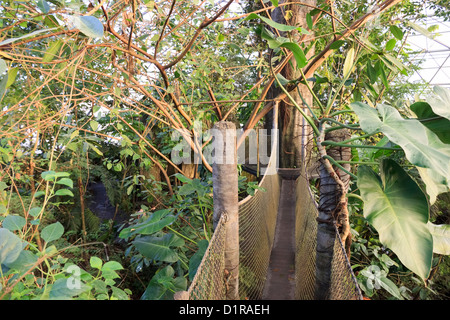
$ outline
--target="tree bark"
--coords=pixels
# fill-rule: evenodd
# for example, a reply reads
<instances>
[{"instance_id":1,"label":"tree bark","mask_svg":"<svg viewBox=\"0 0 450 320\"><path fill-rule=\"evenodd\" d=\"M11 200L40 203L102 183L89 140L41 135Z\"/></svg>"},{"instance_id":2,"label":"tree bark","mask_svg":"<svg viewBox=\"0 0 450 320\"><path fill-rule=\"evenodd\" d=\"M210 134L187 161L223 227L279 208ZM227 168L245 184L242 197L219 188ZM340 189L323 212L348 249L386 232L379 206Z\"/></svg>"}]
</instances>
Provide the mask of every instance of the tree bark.
<instances>
[{"instance_id":1,"label":"tree bark","mask_svg":"<svg viewBox=\"0 0 450 320\"><path fill-rule=\"evenodd\" d=\"M286 99L280 103L279 123L280 133L279 163L281 168L301 168L303 162L308 160L308 151L306 147L312 139L311 131L309 129L300 113L292 103ZM307 29L306 15L312 8L297 4L290 4L285 6L280 6L273 11L272 18L275 22L286 24L300 26ZM299 84L298 90L291 92L291 96L296 101L298 105L303 106L305 111L309 111L304 104L303 100L312 108L313 98L306 85ZM291 58L290 62L284 67L281 73L288 80L298 79L301 74L297 66L295 58ZM311 36L300 35L298 31L294 30L288 35L283 32L279 32L280 36L285 36L289 36L293 42L297 42L301 47L303 43L308 46ZM282 91L273 85L268 95L269 98L274 98ZM266 118L266 127L270 127L272 123L271 115L272 111ZM307 0L301 2L313 5L316 5L316 0ZM314 54L314 50L312 47L307 54L308 59ZM278 4L295 1L282 0ZM279 31L273 30L274 34Z\"/></svg>"},{"instance_id":2,"label":"tree bark","mask_svg":"<svg viewBox=\"0 0 450 320\"><path fill-rule=\"evenodd\" d=\"M78 185L80 200L80 210L82 226L82 234L83 242L86 243L87 230L86 229L85 211L85 207L84 196L85 192L81 176L81 168L79 168L80 172L80 176L78 178Z\"/></svg>"},{"instance_id":3,"label":"tree bark","mask_svg":"<svg viewBox=\"0 0 450 320\"><path fill-rule=\"evenodd\" d=\"M350 229L348 221L348 213L347 208L346 195L350 180L350 176L344 171L338 168L333 168L340 179L343 183L345 190L342 190L341 186L337 184L335 179L331 176L325 165L321 164L320 169L320 193L318 223L317 243L316 250L316 276L315 299L320 300L328 300L330 293L332 263L336 233L335 223L343 239L346 243L346 247L349 249L350 240L349 233ZM332 147L326 152L329 156L338 161L340 160L349 161L351 158L351 149L348 147ZM340 142L350 138L349 130L343 129L329 132L325 137L325 140ZM350 170L350 164L345 164L341 166L348 171Z\"/></svg>"},{"instance_id":4,"label":"tree bark","mask_svg":"<svg viewBox=\"0 0 450 320\"><path fill-rule=\"evenodd\" d=\"M235 300L239 299L239 216L238 193L238 178L237 165L236 142L236 130L235 125L231 122L221 121L214 124L214 129L218 131L221 137L214 137L213 144L214 151L216 154L216 160L212 164L213 171L212 175L213 187L213 204L214 208L213 219L213 227L216 228L221 216L226 214L225 229L225 274L226 296L227 300Z\"/></svg>"}]
</instances>

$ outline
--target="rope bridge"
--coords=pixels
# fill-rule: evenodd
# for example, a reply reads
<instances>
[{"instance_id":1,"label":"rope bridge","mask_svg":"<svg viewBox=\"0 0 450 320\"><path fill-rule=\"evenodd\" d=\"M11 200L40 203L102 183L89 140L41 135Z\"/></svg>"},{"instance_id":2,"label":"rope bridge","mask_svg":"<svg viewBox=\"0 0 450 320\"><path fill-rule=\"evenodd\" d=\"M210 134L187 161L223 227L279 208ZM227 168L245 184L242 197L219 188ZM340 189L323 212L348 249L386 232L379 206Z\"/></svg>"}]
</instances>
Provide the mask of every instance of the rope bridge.
<instances>
[{"instance_id":1,"label":"rope bridge","mask_svg":"<svg viewBox=\"0 0 450 320\"><path fill-rule=\"evenodd\" d=\"M256 190L255 194L244 199L239 202L239 299L258 300L263 299L264 288L266 284L271 254L274 245L281 186L283 179L277 171L266 172L260 181L261 190ZM303 172L298 177L295 183L295 227L295 233L294 300L313 300L316 284L315 270L317 227L318 208L309 187L309 181L304 167ZM225 267L227 214L223 213L217 224L213 235L195 276L190 286L182 299L197 300L225 300L228 288L229 272ZM329 299L349 300L354 299L363 299L338 233L336 229L336 235L331 269L330 290ZM269 167L273 165L274 157L270 157Z\"/></svg>"}]
</instances>

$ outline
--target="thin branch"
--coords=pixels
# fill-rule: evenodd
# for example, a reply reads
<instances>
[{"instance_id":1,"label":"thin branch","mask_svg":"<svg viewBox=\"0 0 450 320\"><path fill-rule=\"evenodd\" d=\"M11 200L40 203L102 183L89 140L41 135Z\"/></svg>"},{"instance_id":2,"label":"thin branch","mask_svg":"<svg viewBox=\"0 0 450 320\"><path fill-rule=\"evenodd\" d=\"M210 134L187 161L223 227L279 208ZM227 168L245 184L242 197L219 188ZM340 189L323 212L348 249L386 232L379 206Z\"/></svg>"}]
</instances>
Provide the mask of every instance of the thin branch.
<instances>
[{"instance_id":1,"label":"thin branch","mask_svg":"<svg viewBox=\"0 0 450 320\"><path fill-rule=\"evenodd\" d=\"M160 36L155 45L154 54L154 59L156 60L158 49L160 43L163 38L164 32L174 8L175 4L177 0L173 0L172 4L171 5L170 10L169 12L162 28Z\"/></svg>"},{"instance_id":2,"label":"thin branch","mask_svg":"<svg viewBox=\"0 0 450 320\"><path fill-rule=\"evenodd\" d=\"M225 4L223 8L212 18L210 20L207 16L198 28L193 36L183 51L171 62L166 65L162 66L164 70L169 69L179 62L189 51L197 38L201 34L202 30L208 26L220 17L228 8L234 0L230 0L227 4Z\"/></svg>"}]
</instances>

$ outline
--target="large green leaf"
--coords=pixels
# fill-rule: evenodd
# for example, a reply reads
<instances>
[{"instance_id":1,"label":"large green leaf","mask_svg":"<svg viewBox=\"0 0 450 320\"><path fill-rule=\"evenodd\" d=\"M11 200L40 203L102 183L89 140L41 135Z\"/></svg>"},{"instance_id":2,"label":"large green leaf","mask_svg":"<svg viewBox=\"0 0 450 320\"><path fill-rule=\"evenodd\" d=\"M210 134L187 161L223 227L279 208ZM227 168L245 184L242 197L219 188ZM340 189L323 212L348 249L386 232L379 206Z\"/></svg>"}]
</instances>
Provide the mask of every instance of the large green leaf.
<instances>
[{"instance_id":1,"label":"large green leaf","mask_svg":"<svg viewBox=\"0 0 450 320\"><path fill-rule=\"evenodd\" d=\"M12 263L17 260L22 251L22 242L20 238L9 230L4 228L0 228L0 264L8 265Z\"/></svg>"},{"instance_id":2,"label":"large green leaf","mask_svg":"<svg viewBox=\"0 0 450 320\"><path fill-rule=\"evenodd\" d=\"M79 295L82 293L87 291L91 289L91 287L85 284L80 281L75 285L71 285L71 279L61 278L54 282L49 293L49 300L70 300L74 297Z\"/></svg>"},{"instance_id":3,"label":"large green leaf","mask_svg":"<svg viewBox=\"0 0 450 320\"><path fill-rule=\"evenodd\" d=\"M307 64L307 59L303 51L297 43L291 42L285 42L280 45L280 47L284 47L292 51L294 57L297 63L297 68L302 68L306 66Z\"/></svg>"},{"instance_id":4,"label":"large green leaf","mask_svg":"<svg viewBox=\"0 0 450 320\"><path fill-rule=\"evenodd\" d=\"M104 34L104 30L103 25L96 17L90 16L73 16L72 19L74 26L87 36L93 38L102 38Z\"/></svg>"},{"instance_id":5,"label":"large green leaf","mask_svg":"<svg viewBox=\"0 0 450 320\"><path fill-rule=\"evenodd\" d=\"M160 237L153 236L141 237L133 241L133 244L144 257L157 261L172 262L176 262L178 259L178 255L173 248L183 246L185 241L173 234L165 234L164 236Z\"/></svg>"},{"instance_id":6,"label":"large green leaf","mask_svg":"<svg viewBox=\"0 0 450 320\"><path fill-rule=\"evenodd\" d=\"M447 144L450 144L450 120L440 116L434 113L429 103L425 102L416 102L409 107L416 115L423 125L425 125L428 129L432 131L439 137L441 141Z\"/></svg>"},{"instance_id":7,"label":"large green leaf","mask_svg":"<svg viewBox=\"0 0 450 320\"><path fill-rule=\"evenodd\" d=\"M381 162L380 176L367 166L360 166L358 170L358 184L364 203L364 215L370 224L378 231L381 242L396 253L401 262L412 271L424 279L428 277L431 268L433 248L433 239L427 225L429 216L429 206L425 195L415 181L393 160L386 159Z\"/></svg>"},{"instance_id":8,"label":"large green leaf","mask_svg":"<svg viewBox=\"0 0 450 320\"><path fill-rule=\"evenodd\" d=\"M175 277L175 272L171 266L167 266L159 271L154 275L144 293L141 298L143 300L172 300L175 292L180 291L186 290L187 284L187 280L183 277Z\"/></svg>"},{"instance_id":9,"label":"large green leaf","mask_svg":"<svg viewBox=\"0 0 450 320\"><path fill-rule=\"evenodd\" d=\"M202 260L205 253L207 249L209 244L208 240L204 239L198 242L198 248L197 252L193 255L189 261L189 280L192 281Z\"/></svg>"},{"instance_id":10,"label":"large green leaf","mask_svg":"<svg viewBox=\"0 0 450 320\"><path fill-rule=\"evenodd\" d=\"M156 211L150 215L148 219L143 222L129 227L122 230L119 235L122 238L127 238L131 236L139 234L146 235L150 235L162 230L165 227L169 225L175 221L176 217L170 214L172 211L168 209L164 209Z\"/></svg>"},{"instance_id":11,"label":"large green leaf","mask_svg":"<svg viewBox=\"0 0 450 320\"><path fill-rule=\"evenodd\" d=\"M378 114L374 108L360 102L351 103L352 108L359 117L362 129L368 133L381 132L387 136L392 142L397 144L402 147L408 160L414 165L428 170L421 170L428 175L424 179L427 184L427 191L435 190L429 194L432 202L436 195L434 192L441 188L435 186L444 186L448 191L450 187L450 145L443 143L436 134L423 125L416 119L404 119L395 108L385 105L377 105ZM379 118L378 113L383 118Z\"/></svg>"},{"instance_id":12,"label":"large green leaf","mask_svg":"<svg viewBox=\"0 0 450 320\"><path fill-rule=\"evenodd\" d=\"M382 125L382 123L379 117L377 110L364 103L360 102L355 102L350 105L354 112L358 115L361 126L362 129L368 133L371 134L379 132Z\"/></svg>"},{"instance_id":13,"label":"large green leaf","mask_svg":"<svg viewBox=\"0 0 450 320\"><path fill-rule=\"evenodd\" d=\"M433 237L433 249L434 253L445 255L450 255L450 225L446 224L437 225L430 222L428 222L428 227Z\"/></svg>"},{"instance_id":14,"label":"large green leaf","mask_svg":"<svg viewBox=\"0 0 450 320\"><path fill-rule=\"evenodd\" d=\"M28 270L34 266L37 261L38 257L34 254L31 252L27 250L20 250L20 253L17 259L10 263L4 263L5 266L21 274L28 271Z\"/></svg>"},{"instance_id":15,"label":"large green leaf","mask_svg":"<svg viewBox=\"0 0 450 320\"><path fill-rule=\"evenodd\" d=\"M45 227L41 232L41 238L45 240L46 242L50 242L58 239L62 236L64 232L64 228L62 224L60 222L56 222Z\"/></svg>"},{"instance_id":16,"label":"large green leaf","mask_svg":"<svg viewBox=\"0 0 450 320\"><path fill-rule=\"evenodd\" d=\"M439 86L435 86L433 89L434 93L435 94L427 98L427 102L429 103L434 112L435 113L445 118L450 120L450 90Z\"/></svg>"},{"instance_id":17,"label":"large green leaf","mask_svg":"<svg viewBox=\"0 0 450 320\"><path fill-rule=\"evenodd\" d=\"M26 221L24 217L16 215L9 215L3 220L2 225L3 227L11 231L21 230L25 225L26 223Z\"/></svg>"},{"instance_id":18,"label":"large green leaf","mask_svg":"<svg viewBox=\"0 0 450 320\"><path fill-rule=\"evenodd\" d=\"M427 168L415 167L418 171L423 182L425 183L426 191L429 196L430 205L434 204L439 194L446 193L448 190L448 185L446 180L441 179L441 176L433 170Z\"/></svg>"}]
</instances>

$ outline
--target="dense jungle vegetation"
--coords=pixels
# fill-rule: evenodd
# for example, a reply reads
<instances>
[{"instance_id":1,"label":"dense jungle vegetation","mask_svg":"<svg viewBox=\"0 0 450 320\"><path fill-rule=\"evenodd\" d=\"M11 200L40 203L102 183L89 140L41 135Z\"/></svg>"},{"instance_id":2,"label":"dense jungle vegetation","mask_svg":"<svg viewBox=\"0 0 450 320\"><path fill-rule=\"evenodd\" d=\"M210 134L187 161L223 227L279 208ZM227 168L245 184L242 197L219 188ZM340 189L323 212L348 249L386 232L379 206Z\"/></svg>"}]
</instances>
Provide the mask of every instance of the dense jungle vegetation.
<instances>
[{"instance_id":1,"label":"dense jungle vegetation","mask_svg":"<svg viewBox=\"0 0 450 320\"><path fill-rule=\"evenodd\" d=\"M173 299L174 292L188 289L211 238L213 201L210 164L173 163L172 154L179 144L172 136L181 130L189 133L183 137L196 153L208 146L209 141L198 142L195 125L200 123L205 131L221 120L231 121L244 130L268 128L270 109L279 103L282 129L280 164L285 167L300 167L298 154L302 144L294 138L299 127L292 115L297 113L311 125L311 152L340 187L334 197L340 205L334 208L355 275L366 299L449 300L450 296L450 89L421 82L408 82L409 77L422 66L413 58L418 54L408 44L408 36L416 32L433 39L439 32L439 25L424 28L424 7L445 22L449 19L450 2L441 0L332 1L224 0L3 0L0 9L0 300L68 299L103 300ZM240 200L258 190L258 178L238 164ZM352 149L349 159L335 159L326 151L339 144ZM341 141L328 139L330 132L344 128L351 136ZM311 186L320 202L320 178L311 181ZM348 181L332 174L338 169L346 171Z\"/></svg>"}]
</instances>

